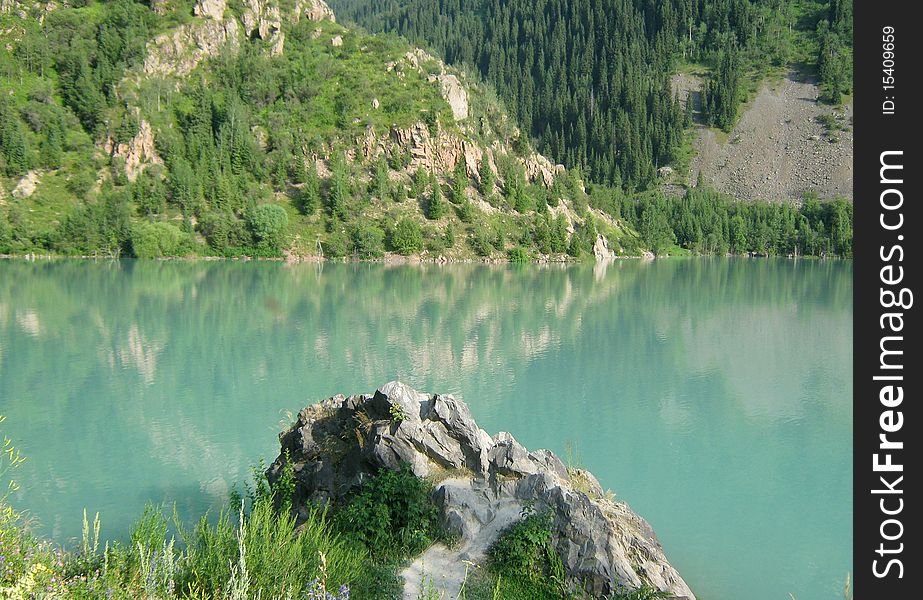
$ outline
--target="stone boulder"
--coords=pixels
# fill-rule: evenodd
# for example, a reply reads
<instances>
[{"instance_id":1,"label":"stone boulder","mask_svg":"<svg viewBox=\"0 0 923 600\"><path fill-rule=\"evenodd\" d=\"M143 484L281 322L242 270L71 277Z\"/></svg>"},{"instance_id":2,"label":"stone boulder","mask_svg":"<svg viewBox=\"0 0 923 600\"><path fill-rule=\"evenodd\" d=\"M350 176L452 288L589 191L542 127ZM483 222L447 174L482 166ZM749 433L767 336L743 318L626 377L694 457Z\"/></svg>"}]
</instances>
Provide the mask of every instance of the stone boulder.
<instances>
[{"instance_id":1,"label":"stone boulder","mask_svg":"<svg viewBox=\"0 0 923 600\"><path fill-rule=\"evenodd\" d=\"M553 543L565 565L569 585L599 597L621 590L638 588L645 584L679 598L694 600L693 593L677 571L670 565L651 527L625 504L606 497L598 481L587 471L567 468L558 457L548 450L529 451L505 431L492 437L477 426L466 404L449 395L421 393L400 382L390 382L372 394L348 396L338 395L303 409L292 427L280 435L281 453L266 473L273 484L291 460L296 482L292 503L301 518L306 514L309 503L337 503L359 488L364 480L384 468L395 469L407 462L417 476L435 481L433 497L445 526L460 535L458 562L482 560L487 547L525 505L553 513Z\"/></svg>"}]
</instances>

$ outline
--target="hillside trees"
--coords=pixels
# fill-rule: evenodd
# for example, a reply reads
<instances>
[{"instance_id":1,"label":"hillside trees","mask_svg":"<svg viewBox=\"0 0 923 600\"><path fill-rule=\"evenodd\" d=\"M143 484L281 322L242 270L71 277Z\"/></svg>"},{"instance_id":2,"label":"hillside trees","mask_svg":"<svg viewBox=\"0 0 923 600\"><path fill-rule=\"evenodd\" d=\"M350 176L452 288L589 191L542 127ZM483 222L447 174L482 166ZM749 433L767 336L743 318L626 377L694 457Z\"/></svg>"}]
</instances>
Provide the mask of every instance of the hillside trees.
<instances>
[{"instance_id":1,"label":"hillside trees","mask_svg":"<svg viewBox=\"0 0 923 600\"><path fill-rule=\"evenodd\" d=\"M706 116L719 127L731 127L741 98L740 85L744 73L782 66L792 57L792 27L811 27L813 4L792 6L780 0L667 0L662 2L579 0L454 0L446 3L421 0L330 0L340 19L352 19L374 31L395 31L416 44L433 48L451 63L470 67L496 88L523 129L537 142L539 150L570 167L581 167L590 180L638 190L654 182L656 168L673 160L686 121L680 103L673 101L668 76L677 60L707 64L715 70L707 91ZM831 30L845 32L848 20L848 0L829 1ZM824 83L834 89L847 84L846 63L837 58ZM827 47L841 48L846 34L840 33Z\"/></svg>"}]
</instances>

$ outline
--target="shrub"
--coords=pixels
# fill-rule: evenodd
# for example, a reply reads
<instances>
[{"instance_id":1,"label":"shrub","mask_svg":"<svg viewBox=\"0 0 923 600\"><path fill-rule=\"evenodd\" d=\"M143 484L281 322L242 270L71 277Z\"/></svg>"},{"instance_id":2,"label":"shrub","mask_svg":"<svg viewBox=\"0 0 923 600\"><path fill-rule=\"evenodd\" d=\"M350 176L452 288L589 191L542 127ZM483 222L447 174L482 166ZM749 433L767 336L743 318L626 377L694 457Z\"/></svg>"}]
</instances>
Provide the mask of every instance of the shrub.
<instances>
[{"instance_id":1,"label":"shrub","mask_svg":"<svg viewBox=\"0 0 923 600\"><path fill-rule=\"evenodd\" d=\"M341 232L332 232L322 243L322 249L323 253L326 258L340 258L346 256L349 251L348 239Z\"/></svg>"},{"instance_id":2,"label":"shrub","mask_svg":"<svg viewBox=\"0 0 923 600\"><path fill-rule=\"evenodd\" d=\"M503 530L488 551L489 569L506 582L508 588L529 590L529 598L561 598L566 591L564 566L551 541L552 515L548 512L536 513L530 505L522 510L522 519Z\"/></svg>"},{"instance_id":3,"label":"shrub","mask_svg":"<svg viewBox=\"0 0 923 600\"><path fill-rule=\"evenodd\" d=\"M72 175L67 181L66 187L72 194L81 199L85 198L96 182L96 176L94 172L87 170L82 170Z\"/></svg>"},{"instance_id":4,"label":"shrub","mask_svg":"<svg viewBox=\"0 0 923 600\"><path fill-rule=\"evenodd\" d=\"M226 254L233 248L251 246L253 239L244 222L232 214L223 212L212 212L204 215L198 224L198 229L206 239L209 246L220 254Z\"/></svg>"},{"instance_id":5,"label":"shrub","mask_svg":"<svg viewBox=\"0 0 923 600\"><path fill-rule=\"evenodd\" d=\"M459 219L464 223L470 223L474 221L475 213L474 205L468 199L463 199L457 211Z\"/></svg>"},{"instance_id":6,"label":"shrub","mask_svg":"<svg viewBox=\"0 0 923 600\"><path fill-rule=\"evenodd\" d=\"M281 249L286 228L288 224L288 216L284 209L280 206L272 204L261 204L248 212L247 217L248 225L260 249L277 252Z\"/></svg>"},{"instance_id":7,"label":"shrub","mask_svg":"<svg viewBox=\"0 0 923 600\"><path fill-rule=\"evenodd\" d=\"M175 255L180 251L185 235L177 228L171 224L163 222L152 223L143 221L134 224L131 228L131 240L132 252L135 257L147 259Z\"/></svg>"},{"instance_id":8,"label":"shrub","mask_svg":"<svg viewBox=\"0 0 923 600\"><path fill-rule=\"evenodd\" d=\"M476 226L473 231L469 239L470 244L472 248L478 256L486 257L490 256L493 250L491 243L490 234L486 228L482 226Z\"/></svg>"},{"instance_id":9,"label":"shrub","mask_svg":"<svg viewBox=\"0 0 923 600\"><path fill-rule=\"evenodd\" d=\"M359 222L353 226L350 234L353 252L361 258L377 258L382 256L384 252L384 233L381 228L374 224L366 222Z\"/></svg>"},{"instance_id":10,"label":"shrub","mask_svg":"<svg viewBox=\"0 0 923 600\"><path fill-rule=\"evenodd\" d=\"M423 250L423 234L420 226L415 220L408 218L402 218L395 226L391 232L390 239L390 244L394 251L406 256L418 253Z\"/></svg>"},{"instance_id":11,"label":"shrub","mask_svg":"<svg viewBox=\"0 0 923 600\"><path fill-rule=\"evenodd\" d=\"M509 259L511 263L520 264L524 264L529 262L530 258L528 252L524 248L520 247L515 247L510 250L508 254Z\"/></svg>"},{"instance_id":12,"label":"shrub","mask_svg":"<svg viewBox=\"0 0 923 600\"><path fill-rule=\"evenodd\" d=\"M403 464L399 470L394 471L385 469L365 482L360 490L350 499L337 516L337 522L343 531L347 532L364 545L374 557L399 559L416 555L430 545L439 537L436 508L431 498L432 484L414 475L408 464Z\"/></svg>"}]
</instances>

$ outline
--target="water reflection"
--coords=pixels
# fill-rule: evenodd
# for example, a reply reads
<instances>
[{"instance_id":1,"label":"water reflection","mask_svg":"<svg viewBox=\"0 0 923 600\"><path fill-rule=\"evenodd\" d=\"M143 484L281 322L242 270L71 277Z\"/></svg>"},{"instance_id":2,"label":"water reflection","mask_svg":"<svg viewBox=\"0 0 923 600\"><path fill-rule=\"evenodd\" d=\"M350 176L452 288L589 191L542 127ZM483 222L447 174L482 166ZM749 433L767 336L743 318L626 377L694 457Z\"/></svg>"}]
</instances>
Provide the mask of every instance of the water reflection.
<instances>
[{"instance_id":1,"label":"water reflection","mask_svg":"<svg viewBox=\"0 0 923 600\"><path fill-rule=\"evenodd\" d=\"M221 262L0 262L0 410L31 460L19 475L25 485L17 498L60 541L77 535L83 508L102 511L105 533L120 537L147 500L176 502L181 513L194 516L221 501L259 457L271 457L284 412L337 392L365 391L396 377L422 389L451 392L467 399L480 423L490 431L511 430L529 447L546 446L590 468L653 523L675 563L702 597L787 597L836 598L849 563L851 504L851 262L699 259L562 267L315 265Z\"/></svg>"}]
</instances>

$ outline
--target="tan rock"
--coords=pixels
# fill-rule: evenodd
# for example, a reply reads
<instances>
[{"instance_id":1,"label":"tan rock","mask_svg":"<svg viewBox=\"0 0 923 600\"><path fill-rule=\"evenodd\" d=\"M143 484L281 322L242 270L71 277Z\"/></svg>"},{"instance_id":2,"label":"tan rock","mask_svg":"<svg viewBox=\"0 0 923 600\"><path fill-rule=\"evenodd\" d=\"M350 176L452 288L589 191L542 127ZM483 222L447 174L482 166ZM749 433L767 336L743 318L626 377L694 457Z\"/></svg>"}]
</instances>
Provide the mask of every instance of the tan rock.
<instances>
[{"instance_id":1,"label":"tan rock","mask_svg":"<svg viewBox=\"0 0 923 600\"><path fill-rule=\"evenodd\" d=\"M30 170L18 182L12 193L13 197L19 199L29 198L35 191L38 185L40 178L38 171Z\"/></svg>"},{"instance_id":2,"label":"tan rock","mask_svg":"<svg viewBox=\"0 0 923 600\"><path fill-rule=\"evenodd\" d=\"M156 150L153 134L150 124L146 120L141 120L138 133L127 143L118 144L114 148L112 143L107 144L107 148L110 152L112 157L124 160L125 174L129 181L135 181L140 173L148 166L155 164L162 165L163 161L159 156Z\"/></svg>"},{"instance_id":3,"label":"tan rock","mask_svg":"<svg viewBox=\"0 0 923 600\"><path fill-rule=\"evenodd\" d=\"M529 181L535 183L541 183L548 187L552 186L557 175L562 173L566 170L563 165L555 165L543 155L535 153L522 160Z\"/></svg>"},{"instance_id":4,"label":"tan rock","mask_svg":"<svg viewBox=\"0 0 923 600\"><path fill-rule=\"evenodd\" d=\"M225 0L197 0L192 12L197 16L215 19L216 20L222 20L226 9L227 5Z\"/></svg>"},{"instance_id":5,"label":"tan rock","mask_svg":"<svg viewBox=\"0 0 923 600\"><path fill-rule=\"evenodd\" d=\"M318 21L327 20L335 22L335 15L332 9L322 0L305 0L296 2L296 13L299 15L303 14L308 19L312 21Z\"/></svg>"},{"instance_id":6,"label":"tan rock","mask_svg":"<svg viewBox=\"0 0 923 600\"><path fill-rule=\"evenodd\" d=\"M148 45L142 72L147 75L166 76L174 75L180 77L187 75L203 60L218 55L224 48L229 46L236 51L239 47L240 28L236 20L231 19L220 21L210 19L181 26L171 33L166 33L156 37Z\"/></svg>"},{"instance_id":7,"label":"tan rock","mask_svg":"<svg viewBox=\"0 0 923 600\"><path fill-rule=\"evenodd\" d=\"M440 84L443 96L446 100L451 108L456 121L460 121L466 119L469 114L468 98L467 93L458 78L454 75L449 74L445 74L437 77Z\"/></svg>"},{"instance_id":8,"label":"tan rock","mask_svg":"<svg viewBox=\"0 0 923 600\"><path fill-rule=\"evenodd\" d=\"M334 37L333 37L331 41L331 45L335 47L341 47L343 44L343 40L342 36L338 35Z\"/></svg>"},{"instance_id":9,"label":"tan rock","mask_svg":"<svg viewBox=\"0 0 923 600\"><path fill-rule=\"evenodd\" d=\"M611 260L616 257L616 253L609 247L607 238L601 234L597 234L597 239L594 244L593 251L597 261L602 261Z\"/></svg>"}]
</instances>

